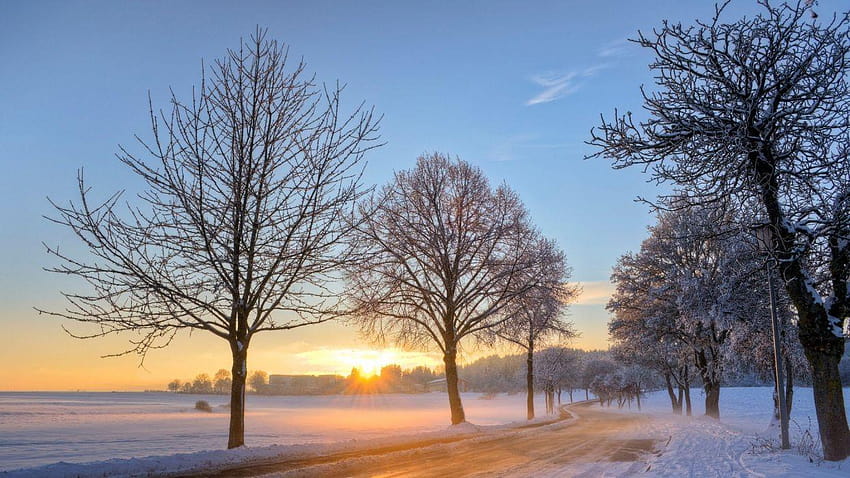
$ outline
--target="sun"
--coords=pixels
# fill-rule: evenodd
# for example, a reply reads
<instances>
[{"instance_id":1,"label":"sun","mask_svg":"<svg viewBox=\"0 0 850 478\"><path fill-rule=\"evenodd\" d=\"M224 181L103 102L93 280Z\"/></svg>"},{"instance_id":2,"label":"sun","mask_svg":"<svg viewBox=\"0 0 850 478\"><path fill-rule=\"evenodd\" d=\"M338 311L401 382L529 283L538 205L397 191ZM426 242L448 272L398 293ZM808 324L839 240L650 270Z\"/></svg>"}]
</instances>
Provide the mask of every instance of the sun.
<instances>
[{"instance_id":1,"label":"sun","mask_svg":"<svg viewBox=\"0 0 850 478\"><path fill-rule=\"evenodd\" d=\"M381 369L386 366L392 364L398 364L401 358L392 350L348 350L343 352L344 357L340 357L340 360L351 364L352 367L359 369L361 376L366 378L380 375Z\"/></svg>"}]
</instances>

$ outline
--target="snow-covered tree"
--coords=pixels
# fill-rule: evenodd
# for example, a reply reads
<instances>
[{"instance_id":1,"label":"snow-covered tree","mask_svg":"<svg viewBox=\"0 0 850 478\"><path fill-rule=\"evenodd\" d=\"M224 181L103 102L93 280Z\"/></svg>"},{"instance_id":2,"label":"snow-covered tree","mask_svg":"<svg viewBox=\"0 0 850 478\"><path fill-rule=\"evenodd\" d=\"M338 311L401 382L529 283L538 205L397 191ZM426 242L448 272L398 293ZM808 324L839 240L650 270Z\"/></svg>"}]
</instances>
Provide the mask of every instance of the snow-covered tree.
<instances>
[{"instance_id":1,"label":"snow-covered tree","mask_svg":"<svg viewBox=\"0 0 850 478\"><path fill-rule=\"evenodd\" d=\"M619 259L611 278L616 288L607 308L613 314L608 324L610 337L615 345L612 350L616 360L629 364L638 364L655 370L663 377L674 414L682 414L684 408L691 416L690 386L693 367L690 351L675 331L677 309L668 305L666 296L648 293L648 291L661 291L664 275L653 269L654 274L642 275L642 271L654 265L644 256L628 253ZM678 388L678 393L673 388Z\"/></svg>"},{"instance_id":2,"label":"snow-covered tree","mask_svg":"<svg viewBox=\"0 0 850 478\"><path fill-rule=\"evenodd\" d=\"M585 390L585 400L589 399L588 392L592 392L594 381L603 376L617 369L618 365L607 352L595 352L587 355L583 361L581 379L582 386Z\"/></svg>"},{"instance_id":3,"label":"snow-covered tree","mask_svg":"<svg viewBox=\"0 0 850 478\"><path fill-rule=\"evenodd\" d=\"M351 263L347 276L347 295L356 311L355 318L364 335L374 340L392 339L402 346L417 347L437 346L443 355L452 423L457 424L466 420L458 387L457 355L463 339L483 334L509 318L501 312L520 296L537 285L532 271L538 270L539 256L533 253L535 232L529 224L527 213L518 196L505 185L492 188L481 170L461 160L452 160L441 153L419 157L414 169L395 173L393 179L373 196L360 204L356 221L360 224L350 239L358 260Z\"/></svg>"},{"instance_id":4,"label":"snow-covered tree","mask_svg":"<svg viewBox=\"0 0 850 478\"><path fill-rule=\"evenodd\" d=\"M561 394L564 389L568 393L570 402L573 402L574 398L573 394L574 390L581 387L581 378L584 361L588 353L583 350L568 348L564 348L562 353L564 356L564 361L567 365L558 369L557 380L557 386L558 402L561 403Z\"/></svg>"},{"instance_id":5,"label":"snow-covered tree","mask_svg":"<svg viewBox=\"0 0 850 478\"><path fill-rule=\"evenodd\" d=\"M544 391L546 412L550 414L555 413L555 398L557 393L557 400L560 405L560 391L566 386L579 365L579 356L575 350L562 347L550 347L539 351L537 360L530 364L526 363L526 367L533 366L533 374L538 378L537 383L538 388Z\"/></svg>"},{"instance_id":6,"label":"snow-covered tree","mask_svg":"<svg viewBox=\"0 0 850 478\"><path fill-rule=\"evenodd\" d=\"M630 366L638 367L643 371L651 370L663 378L663 382L670 400L673 413L680 415L685 411L691 416L690 387L692 370L689 351L671 334L659 334L656 329L633 330L638 327L643 327L640 316L634 316L630 319L621 319L627 312L621 309L609 323L610 337L615 344L611 349L611 353L617 361ZM678 396L675 389L678 388Z\"/></svg>"},{"instance_id":7,"label":"snow-covered tree","mask_svg":"<svg viewBox=\"0 0 850 478\"><path fill-rule=\"evenodd\" d=\"M825 459L838 461L850 455L850 436L838 368L845 344L843 325L850 312L850 166L848 142L850 110L848 13L823 20L811 19L806 3L774 5L762 0L758 15L725 22L723 6L710 21L688 26L666 22L651 34L640 34L636 42L654 54L655 88L643 90L644 107L650 117L636 124L630 112L605 122L592 132L591 144L599 148L595 156L613 158L615 168L637 166L651 171L655 180L682 185L690 190L689 203L718 203L728 208L758 205L758 214L773 231L771 248L778 261L783 284L798 315L798 335L812 369L814 400Z\"/></svg>"},{"instance_id":8,"label":"snow-covered tree","mask_svg":"<svg viewBox=\"0 0 850 478\"><path fill-rule=\"evenodd\" d=\"M468 390L487 393L508 392L512 393L521 391L524 387L523 376L525 357L518 355L508 355L504 356L493 355L480 358L468 364L459 367L459 376L468 383Z\"/></svg>"},{"instance_id":9,"label":"snow-covered tree","mask_svg":"<svg viewBox=\"0 0 850 478\"><path fill-rule=\"evenodd\" d=\"M754 270L757 289L753 291L752 299L756 300L752 313L745 321L737 322L730 338L726 371L727 376L734 377L746 374L754 374L760 379L774 384L774 419L780 420L779 403L776 386L776 373L770 310L770 303L766 289L768 282L764 268ZM794 325L796 315L784 288L775 287L774 293L778 296L777 303L777 316L780 333L780 343L785 381L783 385L789 416L792 408L795 382L811 383L811 374L797 334L798 330ZM772 263L768 262L768 266L774 267Z\"/></svg>"},{"instance_id":10,"label":"snow-covered tree","mask_svg":"<svg viewBox=\"0 0 850 478\"><path fill-rule=\"evenodd\" d=\"M615 314L609 326L613 338L631 349L644 346L653 341L664 345L655 352L671 354L666 357L646 357L656 361L656 368L663 370L664 365L680 361L683 349L699 374L704 386L706 415L718 418L720 386L725 360L725 350L730 335L739 322L746 321L753 312L753 292L757 286L753 273L758 264L753 246L745 241L740 233L734 233L734 223L721 211L709 208L691 207L660 214L656 225L650 228L650 237L642 243L640 253L623 256L611 275L617 289L607 307ZM667 388L673 401L672 390Z\"/></svg>"}]
</instances>

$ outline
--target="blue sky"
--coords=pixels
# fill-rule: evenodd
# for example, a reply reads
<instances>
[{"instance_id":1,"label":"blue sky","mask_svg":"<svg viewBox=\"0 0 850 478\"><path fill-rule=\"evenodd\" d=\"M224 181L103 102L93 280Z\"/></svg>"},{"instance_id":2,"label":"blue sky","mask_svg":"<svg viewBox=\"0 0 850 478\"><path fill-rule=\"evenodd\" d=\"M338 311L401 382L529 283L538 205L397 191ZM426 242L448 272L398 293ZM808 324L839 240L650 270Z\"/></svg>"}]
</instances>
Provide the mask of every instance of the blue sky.
<instances>
[{"instance_id":1,"label":"blue sky","mask_svg":"<svg viewBox=\"0 0 850 478\"><path fill-rule=\"evenodd\" d=\"M100 367L135 370L135 361L118 359L105 366L96 356L120 347L121 340L82 344L62 335L58 321L36 316L30 307L60 305L58 290L68 282L40 270L51 263L40 242L74 248L70 235L41 218L50 211L46 196L62 202L73 198L77 168L84 168L88 182L104 195L119 189L138 190L139 183L113 158L119 144L135 148L133 133L148 138L147 92L163 107L170 88L184 97L200 79L201 59L214 60L261 25L271 36L289 45L292 56L303 57L319 81L347 83L344 99L349 106L364 101L383 115L382 136L387 144L368 156L366 183L383 184L395 170L410 168L420 153L438 151L456 155L481 167L494 182L505 181L520 193L542 231L558 240L574 269L574 279L587 283L588 294L570 312L583 336L577 346L604 345L606 314L602 306L610 268L621 253L638 247L652 218L646 206L633 202L637 195L653 197L658 191L638 170L613 171L605 160L584 160L590 128L616 107L640 113L639 85L651 83L648 54L625 40L660 24L661 19L688 21L709 16L714 8L710 1L629 1L581 2L346 2L342 1L238 2L35 2L13 1L0 3L0 163L4 173L0 179L0 293L2 333L0 355L20 353L47 356L40 365L44 381L56 376L53 363L65 354L75 357L66 367ZM292 355L324 347L365 347L352 330L336 325L263 338L256 346L269 355L267 368L275 368L275 352L286 357L274 372L303 371L293 365ZM200 354L226 367L226 345L197 336L179 340L175 351L163 351L136 381L158 381L172 357ZM734 12L752 11L755 1L741 0L732 4ZM837 8L833 2L820 2L819 13L828 15Z\"/></svg>"}]
</instances>

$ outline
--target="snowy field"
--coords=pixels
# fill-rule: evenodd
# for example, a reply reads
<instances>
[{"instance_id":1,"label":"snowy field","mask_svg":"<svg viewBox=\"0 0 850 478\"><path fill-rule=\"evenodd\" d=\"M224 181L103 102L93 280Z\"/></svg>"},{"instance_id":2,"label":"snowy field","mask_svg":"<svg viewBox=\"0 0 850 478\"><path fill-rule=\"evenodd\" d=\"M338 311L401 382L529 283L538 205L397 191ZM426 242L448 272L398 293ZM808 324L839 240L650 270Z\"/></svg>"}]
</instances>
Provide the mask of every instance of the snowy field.
<instances>
[{"instance_id":1,"label":"snowy field","mask_svg":"<svg viewBox=\"0 0 850 478\"><path fill-rule=\"evenodd\" d=\"M11 476L106 476L203 469L229 463L273 457L345 451L417 439L475 432L481 433L483 429L465 426L448 428L448 402L445 394L296 397L249 397L246 424L246 449L224 451L228 416L223 396L178 395L162 393L0 393L0 470L28 469L7 474ZM648 426L629 433L657 438L662 445L661 455L649 457L645 476L698 476L713 477L786 476L829 477L850 476L850 460L838 464L820 462L815 455L803 453L795 446L817 436L811 389L797 388L792 415L792 443L795 449L780 454L766 445L778 438L778 430L771 427L771 388L724 388L721 392L721 422L703 417L703 398L701 390L693 389L694 418L673 417L666 392L651 392L644 400L642 412L654 418ZM484 432L498 432L500 424L525 421L524 395L502 395L486 400L479 394L463 394L468 421L477 425L495 425ZM574 476L590 469L568 465L551 476ZM195 400L206 399L216 410L212 414L193 410ZM604 474L616 476L621 468L611 462ZM613 413L638 413L635 408L618 410ZM850 407L850 389L845 389L845 399ZM538 411L543 409L542 396L538 396ZM85 465L72 465L83 462L98 462Z\"/></svg>"},{"instance_id":2,"label":"snowy field","mask_svg":"<svg viewBox=\"0 0 850 478\"><path fill-rule=\"evenodd\" d=\"M230 397L161 393L0 393L0 471L60 462L74 463L222 449L226 447L229 410L223 407ZM247 396L246 444L252 447L363 440L444 430L450 423L447 395L443 393L425 394L353 395L293 397ZM480 393L463 394L465 412L469 421L478 425L495 425L525 419L525 395L500 395L493 399L483 399ZM194 410L196 400L207 400L214 409L214 414ZM542 394L536 404L539 411L544 410Z\"/></svg>"}]
</instances>

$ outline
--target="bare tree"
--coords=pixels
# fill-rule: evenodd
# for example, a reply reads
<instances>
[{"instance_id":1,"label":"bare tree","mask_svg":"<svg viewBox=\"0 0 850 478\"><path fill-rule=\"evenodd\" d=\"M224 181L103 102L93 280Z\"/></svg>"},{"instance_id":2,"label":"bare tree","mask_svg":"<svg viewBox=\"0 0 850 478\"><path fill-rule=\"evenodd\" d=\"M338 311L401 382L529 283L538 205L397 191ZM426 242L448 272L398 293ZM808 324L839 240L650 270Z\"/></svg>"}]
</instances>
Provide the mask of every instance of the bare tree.
<instances>
[{"instance_id":1,"label":"bare tree","mask_svg":"<svg viewBox=\"0 0 850 478\"><path fill-rule=\"evenodd\" d=\"M90 291L64 294L70 305L66 311L48 313L94 326L94 332L73 334L85 338L126 332L133 336L129 352L143 356L152 348L165 347L179 330L203 330L227 341L232 355L231 415L228 448L244 445L244 406L248 347L255 333L290 329L321 322L339 315L338 301L327 285L338 279L334 273L346 259L339 245L352 226L343 220L364 192L360 185L364 152L376 146L377 122L371 111L358 107L348 114L340 113L340 88L319 87L304 72L304 63L289 64L286 49L259 31L208 69L188 103L172 95L170 112L150 112L153 140L139 140L145 152L139 156L122 147L118 158L147 184L147 190L139 195L140 206L128 204L124 215L120 211L121 192L98 204L79 174L79 202L63 206L53 202L58 216L52 220L71 229L88 249L88 256L75 256L47 247L62 263L51 271L83 278Z\"/></svg>"},{"instance_id":2,"label":"bare tree","mask_svg":"<svg viewBox=\"0 0 850 478\"><path fill-rule=\"evenodd\" d=\"M204 373L199 373L192 382L192 392L200 394L208 394L213 392L213 383L210 378L208 374Z\"/></svg>"},{"instance_id":3,"label":"bare tree","mask_svg":"<svg viewBox=\"0 0 850 478\"><path fill-rule=\"evenodd\" d=\"M644 106L651 118L636 125L629 113L595 129L591 143L600 148L595 155L613 158L615 169L635 165L651 170L655 179L689 187L691 203L719 202L738 207L758 203L758 211L773 231L772 247L788 294L799 315L798 334L813 372L814 399L825 459L838 461L850 455L850 436L838 370L845 342L842 326L850 311L847 282L850 275L850 165L847 140L850 129L850 90L847 83L850 17L845 13L823 21L810 19L806 2L775 7L763 0L758 15L727 23L722 22L723 7L719 7L713 20L690 27L666 23L651 35L640 34L636 42L654 53L655 89L643 92Z\"/></svg>"},{"instance_id":4,"label":"bare tree","mask_svg":"<svg viewBox=\"0 0 850 478\"><path fill-rule=\"evenodd\" d=\"M268 376L267 372L261 370L257 370L249 374L247 381L248 384L255 393L261 393L265 390L268 383Z\"/></svg>"},{"instance_id":5,"label":"bare tree","mask_svg":"<svg viewBox=\"0 0 850 478\"><path fill-rule=\"evenodd\" d=\"M216 372L213 378L213 386L215 393L220 394L224 394L228 392L232 387L232 378L230 371L225 369L221 369Z\"/></svg>"},{"instance_id":6,"label":"bare tree","mask_svg":"<svg viewBox=\"0 0 850 478\"><path fill-rule=\"evenodd\" d=\"M180 390L182 386L182 382L178 379L175 379L170 382L169 382L167 386L168 390L172 392L176 392Z\"/></svg>"},{"instance_id":7,"label":"bare tree","mask_svg":"<svg viewBox=\"0 0 850 478\"><path fill-rule=\"evenodd\" d=\"M507 319L500 312L518 296L534 286L524 273L534 267L531 240L535 233L529 226L525 209L516 194L504 185L494 189L480 170L460 160L451 160L440 153L418 158L415 169L400 172L375 196L361 204L358 219L362 223L352 240L358 258L348 273L348 293L365 336L375 339L390 337L403 346L437 345L443 354L452 424L464 422L465 417L458 388L457 353L463 339L483 332Z\"/></svg>"},{"instance_id":8,"label":"bare tree","mask_svg":"<svg viewBox=\"0 0 850 478\"><path fill-rule=\"evenodd\" d=\"M566 307L578 294L580 290L577 286L567 283L571 273L564 254L553 241L543 238L538 238L536 247L531 252L539 256L533 261L539 265L539 270L531 269L525 272L530 276L525 281L537 284L502 311L509 318L498 327L492 329L495 335L525 351L526 359L527 418L531 420L535 417L534 404L534 351L548 339L554 335L563 340L574 337L576 333L564 315Z\"/></svg>"}]
</instances>

